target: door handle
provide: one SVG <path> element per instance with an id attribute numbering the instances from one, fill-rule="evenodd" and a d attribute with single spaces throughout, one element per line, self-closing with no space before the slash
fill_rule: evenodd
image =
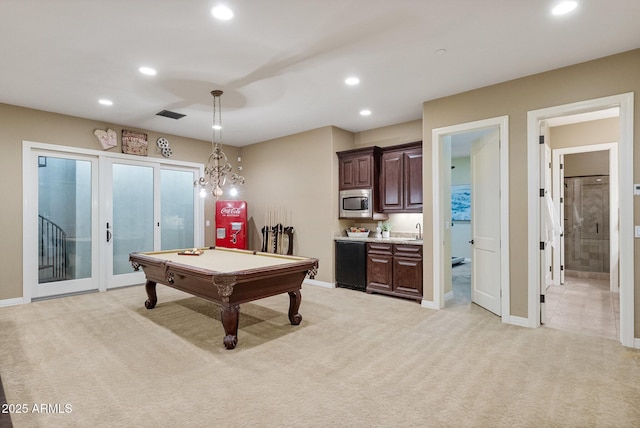
<path id="1" fill-rule="evenodd" d="M 469 242 L 469 243 L 473 245 L 474 244 L 474 240 L 473 239 L 467 242 Z"/>

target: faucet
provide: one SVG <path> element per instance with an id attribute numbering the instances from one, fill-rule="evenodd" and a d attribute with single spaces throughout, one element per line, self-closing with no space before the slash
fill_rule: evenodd
<path id="1" fill-rule="evenodd" d="M 416 227 L 418 230 L 417 240 L 421 240 L 422 238 L 421 224 L 417 222 Z"/>

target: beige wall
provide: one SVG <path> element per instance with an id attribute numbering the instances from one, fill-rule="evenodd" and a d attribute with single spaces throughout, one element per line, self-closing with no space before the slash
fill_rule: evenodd
<path id="1" fill-rule="evenodd" d="M 570 154 L 566 154 L 564 157 L 564 177 L 574 177 L 594 175 L 609 175 L 609 151 L 597 151 L 595 152 L 590 152 Z"/>
<path id="2" fill-rule="evenodd" d="M 413 121 L 377 128 L 356 133 L 354 137 L 354 143 L 356 147 L 363 147 L 376 146 L 383 147 L 397 145 L 414 142 L 422 140 L 422 120 L 415 120 Z"/>
<path id="3" fill-rule="evenodd" d="M 243 147 L 241 151 L 247 183 L 240 196 L 248 202 L 250 248 L 259 249 L 262 244 L 260 232 L 265 223 L 265 215 L 269 207 L 272 209 L 280 207 L 290 215 L 295 232 L 294 237 L 294 254 L 318 258 L 320 265 L 316 279 L 333 283 L 333 235 L 337 219 L 336 194 L 337 166 L 334 160 L 335 154 L 333 143 L 335 137 L 338 148 L 350 144 L 351 135 L 332 127 L 325 127 L 285 137 Z"/>
<path id="4" fill-rule="evenodd" d="M 581 123 L 559 126 L 550 127 L 550 145 L 551 149 L 556 149 L 607 143 L 618 142 L 620 137 L 620 121 L 618 117 L 590 121 Z"/>
<path id="5" fill-rule="evenodd" d="M 0 147 L 2 151 L 0 158 L 0 169 L 3 178 L 0 182 L 0 195 L 2 195 L 2 209 L 0 213 L 0 229 L 1 233 L 0 246 L 0 271 L 2 275 L 0 279 L 0 300 L 23 297 L 22 268 L 23 237 L 22 186 L 22 140 L 28 141 L 97 150 L 101 149 L 93 134 L 93 130 L 110 128 L 118 132 L 120 142 L 122 126 L 13 106 L 0 103 Z M 211 150 L 210 143 L 186 138 L 144 131 L 147 132 L 150 144 L 149 157 L 162 158 L 161 154 L 155 152 L 155 141 L 161 136 L 168 138 L 174 154 L 172 159 L 190 162 L 200 162 L 206 160 Z M 205 211 L 206 218 L 213 219 L 214 207 L 208 202 Z M 121 152 L 121 145 L 109 151 Z M 124 129 L 136 130 L 125 126 Z"/>
<path id="6" fill-rule="evenodd" d="M 527 191 L 527 112 L 533 110 L 618 94 L 640 91 L 640 49 L 629 52 L 535 75 L 443 98 L 425 102 L 423 106 L 424 131 L 423 142 L 425 161 L 424 188 L 425 200 L 432 198 L 432 177 L 429 173 L 431 162 L 431 129 L 507 115 L 509 116 L 509 146 L 510 276 L 511 294 L 510 309 L 513 316 L 528 317 L 527 287 L 528 279 L 527 262 L 529 251 L 535 249 L 535 243 L 527 243 L 528 208 Z M 637 147 L 640 136 L 640 110 L 636 94 L 634 116 L 634 183 L 640 179 L 640 152 Z M 635 331 L 640 333 L 640 289 L 638 280 L 640 268 L 635 269 Z M 432 279 L 432 248 L 425 245 L 424 252 L 425 285 Z M 431 239 L 433 218 L 431 212 L 425 210 L 425 240 Z M 634 205 L 636 225 L 640 220 L 640 198 L 635 198 Z M 635 241 L 635 266 L 640 266 L 640 245 Z M 433 290 L 427 290 L 424 295 L 427 299 L 431 298 Z"/>

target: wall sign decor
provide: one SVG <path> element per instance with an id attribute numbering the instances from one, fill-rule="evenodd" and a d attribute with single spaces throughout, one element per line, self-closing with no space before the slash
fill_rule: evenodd
<path id="1" fill-rule="evenodd" d="M 122 152 L 128 154 L 143 156 L 147 156 L 148 145 L 147 138 L 147 134 L 139 132 L 126 130 L 122 130 Z"/>
<path id="2" fill-rule="evenodd" d="M 160 153 L 165 157 L 167 157 L 167 158 L 172 156 L 172 150 L 169 146 L 169 142 L 166 138 L 162 137 L 159 137 L 156 142 L 157 146 L 157 150 L 156 151 Z"/>
<path id="3" fill-rule="evenodd" d="M 94 134 L 98 140 L 103 150 L 107 150 L 116 146 L 117 144 L 117 133 L 111 129 L 104 130 L 100 129 L 94 130 Z"/>
<path id="4" fill-rule="evenodd" d="M 457 221 L 471 221 L 471 185 L 453 185 L 451 193 L 451 204 L 452 220 Z"/>

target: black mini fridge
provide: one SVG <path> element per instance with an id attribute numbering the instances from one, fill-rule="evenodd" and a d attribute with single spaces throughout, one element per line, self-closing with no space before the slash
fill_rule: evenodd
<path id="1" fill-rule="evenodd" d="M 342 241 L 339 240 L 335 242 L 336 247 L 335 256 L 336 282 L 336 287 L 346 288 L 363 291 L 366 291 L 366 242 Z"/>

